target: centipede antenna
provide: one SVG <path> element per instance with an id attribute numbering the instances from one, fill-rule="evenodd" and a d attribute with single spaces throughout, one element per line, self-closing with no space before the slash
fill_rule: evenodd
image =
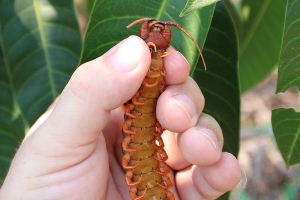
<path id="1" fill-rule="evenodd" d="M 142 23 L 146 21 L 153 20 L 152 18 L 143 18 L 136 20 L 131 23 L 124 28 L 127 29 L 128 29 L 135 25 L 139 23 Z"/>
<path id="2" fill-rule="evenodd" d="M 195 39 L 184 29 L 178 24 L 173 22 L 165 22 L 164 21 L 165 25 L 172 26 L 180 30 L 181 31 L 191 39 L 196 46 L 200 54 L 202 61 L 204 65 L 205 70 L 207 69 L 206 66 L 203 55 L 202 54 L 201 50 Z"/>

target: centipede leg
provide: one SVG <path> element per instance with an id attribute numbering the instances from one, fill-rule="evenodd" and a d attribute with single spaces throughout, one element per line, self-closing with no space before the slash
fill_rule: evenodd
<path id="1" fill-rule="evenodd" d="M 154 157 L 155 159 L 162 162 L 162 161 L 166 161 L 168 158 L 167 154 L 164 149 L 158 149 L 157 154 L 156 152 L 156 157 Z"/>
<path id="2" fill-rule="evenodd" d="M 145 189 L 142 195 L 138 196 L 136 195 L 137 191 L 137 188 L 135 187 L 130 187 L 130 195 L 133 200 L 140 200 L 144 198 L 142 197 L 144 197 L 147 190 L 147 188 Z"/>
<path id="3" fill-rule="evenodd" d="M 167 56 L 171 54 L 173 52 L 169 51 L 165 51 L 165 53 L 164 51 L 160 57 L 162 57 L 162 58 Z"/>
<path id="4" fill-rule="evenodd" d="M 130 157 L 131 157 L 129 153 L 126 153 L 122 158 L 122 164 L 123 168 L 128 170 L 130 169 L 134 169 L 141 163 L 139 162 L 138 162 L 134 165 L 129 165 L 129 163 L 128 163 L 130 159 Z"/>
<path id="5" fill-rule="evenodd" d="M 160 89 L 160 93 L 162 93 L 165 89 L 165 82 L 163 80 L 162 82 L 159 89 Z"/>
<path id="6" fill-rule="evenodd" d="M 163 162 L 159 162 L 159 171 L 157 170 L 153 170 L 157 173 L 163 175 L 167 175 L 170 171 L 170 170 L 167 164 Z"/>
<path id="7" fill-rule="evenodd" d="M 134 105 L 138 105 L 140 106 L 147 105 L 145 104 L 149 101 L 147 100 L 143 102 L 140 102 L 138 101 L 139 93 L 138 91 L 132 98 L 132 102 Z"/>
<path id="8" fill-rule="evenodd" d="M 131 137 L 130 136 L 126 136 L 123 140 L 122 143 L 122 147 L 124 152 L 136 152 L 141 146 L 140 144 L 138 147 L 134 148 L 128 148 L 129 145 L 131 141 Z"/>
<path id="9" fill-rule="evenodd" d="M 159 73 L 155 74 L 150 74 L 149 71 L 146 75 L 147 78 L 156 78 L 160 77 L 160 74 Z M 161 71 L 161 73 L 162 73 L 162 72 Z"/>
<path id="10" fill-rule="evenodd" d="M 168 191 L 167 194 L 167 198 L 168 196 L 169 200 L 175 200 L 175 198 L 172 192 Z"/>
<path id="11" fill-rule="evenodd" d="M 148 88 L 157 86 L 158 82 L 157 78 L 156 81 L 154 83 L 150 84 L 145 80 L 147 79 L 144 79 L 142 83 L 145 87 L 149 87 Z"/>
<path id="12" fill-rule="evenodd" d="M 132 180 L 133 174 L 131 170 L 129 170 L 125 175 L 126 184 L 129 186 L 134 186 L 139 184 L 142 178 L 142 174 L 140 177 L 138 181 L 132 182 Z"/>
<path id="13" fill-rule="evenodd" d="M 167 176 L 162 176 L 162 178 L 164 185 L 163 185 L 159 183 L 156 183 L 163 188 L 168 189 L 172 187 L 173 187 L 173 185 L 169 177 Z"/>
<path id="14" fill-rule="evenodd" d="M 157 150 L 162 149 L 164 148 L 164 144 L 162 139 L 160 135 L 158 136 L 156 136 L 156 140 L 159 144 L 160 145 L 154 144 L 154 146 Z"/>
<path id="15" fill-rule="evenodd" d="M 139 116 L 134 115 L 130 113 L 132 109 L 133 110 L 135 107 L 135 105 L 130 103 L 126 105 L 125 108 L 125 115 L 134 119 L 138 117 Z"/>
<path id="16" fill-rule="evenodd" d="M 156 136 L 161 136 L 164 130 L 164 129 L 160 124 L 158 121 L 159 120 L 156 121 L 155 132 L 151 133 Z"/>
<path id="17" fill-rule="evenodd" d="M 168 156 L 165 150 L 164 149 L 160 149 L 159 151 L 158 149 L 157 156 L 159 160 L 160 158 L 160 161 L 166 161 L 168 158 Z"/>
<path id="18" fill-rule="evenodd" d="M 130 119 L 128 120 L 126 120 L 123 124 L 123 132 L 127 134 L 135 134 L 138 132 L 130 130 L 129 129 L 128 127 L 130 127 L 132 122 Z"/>

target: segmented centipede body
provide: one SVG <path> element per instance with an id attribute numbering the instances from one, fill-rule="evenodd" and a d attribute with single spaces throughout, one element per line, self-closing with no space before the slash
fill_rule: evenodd
<path id="1" fill-rule="evenodd" d="M 157 99 L 163 91 L 165 86 L 164 78 L 165 74 L 163 63 L 163 58 L 171 53 L 166 49 L 170 46 L 171 36 L 171 31 L 169 26 L 174 26 L 182 31 L 194 41 L 202 57 L 200 49 L 194 39 L 180 26 L 172 22 L 162 22 L 148 18 L 144 18 L 134 21 L 125 28 L 129 28 L 138 23 L 143 23 L 140 29 L 140 37 L 146 42 L 150 49 L 151 53 L 151 64 L 147 74 L 140 88 L 130 101 L 126 103 L 123 128 L 123 134 L 124 138 L 122 142 L 123 153 L 122 164 L 123 168 L 127 171 L 125 175 L 125 179 L 128 186 L 130 186 L 129 194 L 133 200 L 138 200 L 142 199 L 147 200 L 163 200 L 175 200 L 174 195 L 169 190 L 173 185 L 167 174 L 171 171 L 165 161 L 168 157 L 164 149 L 164 144 L 161 136 L 164 130 L 156 118 L 156 107 Z"/>

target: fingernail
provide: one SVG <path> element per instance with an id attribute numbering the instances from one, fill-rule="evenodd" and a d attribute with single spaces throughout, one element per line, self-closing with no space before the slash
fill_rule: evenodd
<path id="1" fill-rule="evenodd" d="M 194 104 L 190 98 L 185 95 L 181 94 L 177 94 L 173 96 L 172 97 L 173 101 L 184 111 L 190 120 L 192 122 L 196 120 L 197 119 L 194 119 L 196 115 L 195 114 L 195 108 Z"/>
<path id="2" fill-rule="evenodd" d="M 213 131 L 210 130 L 205 128 L 196 129 L 198 130 L 198 131 L 210 140 L 216 149 L 217 151 L 221 150 L 221 141 L 218 140 L 216 136 L 213 132 Z"/>
<path id="3" fill-rule="evenodd" d="M 141 44 L 134 37 L 130 36 L 114 47 L 110 50 L 109 55 L 110 53 L 110 57 L 109 59 L 112 66 L 118 71 L 124 73 L 129 72 L 133 70 L 140 65 L 142 58 L 141 51 L 142 53 Z"/>

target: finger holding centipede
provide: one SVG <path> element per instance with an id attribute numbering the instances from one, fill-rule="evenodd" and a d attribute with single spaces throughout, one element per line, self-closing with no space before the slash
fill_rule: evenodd
<path id="1" fill-rule="evenodd" d="M 216 121 L 211 117 L 202 113 L 204 105 L 204 98 L 196 83 L 189 77 L 184 83 L 170 86 L 167 87 L 165 92 L 159 97 L 157 108 L 158 118 L 163 126 L 168 130 L 174 132 L 179 133 L 177 138 L 177 134 L 163 134 L 167 137 L 174 137 L 166 139 L 166 150 L 170 154 L 169 165 L 175 169 L 181 169 L 191 164 L 202 165 L 208 165 L 214 163 L 220 159 L 222 146 L 223 146 L 223 138 L 221 129 Z M 180 154 L 176 153 L 177 156 L 171 156 L 175 152 L 181 152 Z M 194 153 L 198 154 L 196 158 L 195 157 Z M 198 152 L 203 152 L 199 156 Z M 179 156 L 181 153 L 185 157 Z M 181 151 L 178 150 L 179 147 L 181 147 Z"/>
<path id="2" fill-rule="evenodd" d="M 164 58 L 165 74 L 166 75 L 165 78 L 166 85 L 171 85 L 183 83 L 188 77 L 189 75 L 190 68 L 189 64 L 184 56 L 178 51 L 176 51 L 173 47 L 169 47 L 171 48 L 168 48 L 168 51 L 172 52 L 170 55 Z"/>
<path id="3" fill-rule="evenodd" d="M 157 112 L 162 125 L 174 132 L 167 131 L 163 136 L 165 143 L 165 149 L 169 156 L 168 165 L 175 170 L 175 181 L 177 185 L 179 195 L 181 199 L 200 199 L 204 198 L 209 199 L 215 199 L 222 194 L 230 190 L 239 182 L 241 174 L 237 160 L 230 153 L 222 153 L 223 141 L 222 131 L 217 121 L 209 115 L 202 113 L 204 103 L 204 99 L 201 92 L 198 87 L 192 79 L 188 78 L 184 83 L 169 86 L 161 96 L 158 102 Z M 176 98 L 174 99 L 174 93 Z"/>
<path id="4" fill-rule="evenodd" d="M 165 149 L 169 157 L 167 162 L 170 167 L 175 170 L 175 180 L 178 190 L 178 194 L 181 199 L 188 199 L 196 197 L 192 199 L 200 199 L 205 198 L 210 199 L 214 199 L 226 192 L 230 190 L 239 182 L 241 174 L 237 160 L 230 153 L 222 153 L 222 149 L 224 141 L 222 131 L 217 121 L 209 115 L 202 113 L 204 105 L 204 98 L 196 83 L 190 78 L 186 78 L 183 82 L 175 77 L 178 77 L 180 72 L 176 67 L 181 67 L 186 65 L 184 60 L 180 60 L 182 55 L 176 55 L 177 60 L 173 62 L 168 60 L 165 61 L 167 69 L 174 66 L 175 70 L 172 70 L 174 74 L 168 74 L 168 85 L 165 91 L 160 97 L 158 101 L 157 110 L 158 118 L 161 123 L 168 130 L 163 136 L 165 143 Z"/>
<path id="5" fill-rule="evenodd" d="M 204 103 L 205 101 L 203 96 L 199 88 L 193 79 L 189 78 L 188 77 L 185 82 L 179 84 L 171 85 L 167 86 L 165 91 L 158 100 L 157 111 L 157 115 L 158 119 L 165 129 L 174 132 L 182 132 L 195 125 L 204 107 Z"/>

